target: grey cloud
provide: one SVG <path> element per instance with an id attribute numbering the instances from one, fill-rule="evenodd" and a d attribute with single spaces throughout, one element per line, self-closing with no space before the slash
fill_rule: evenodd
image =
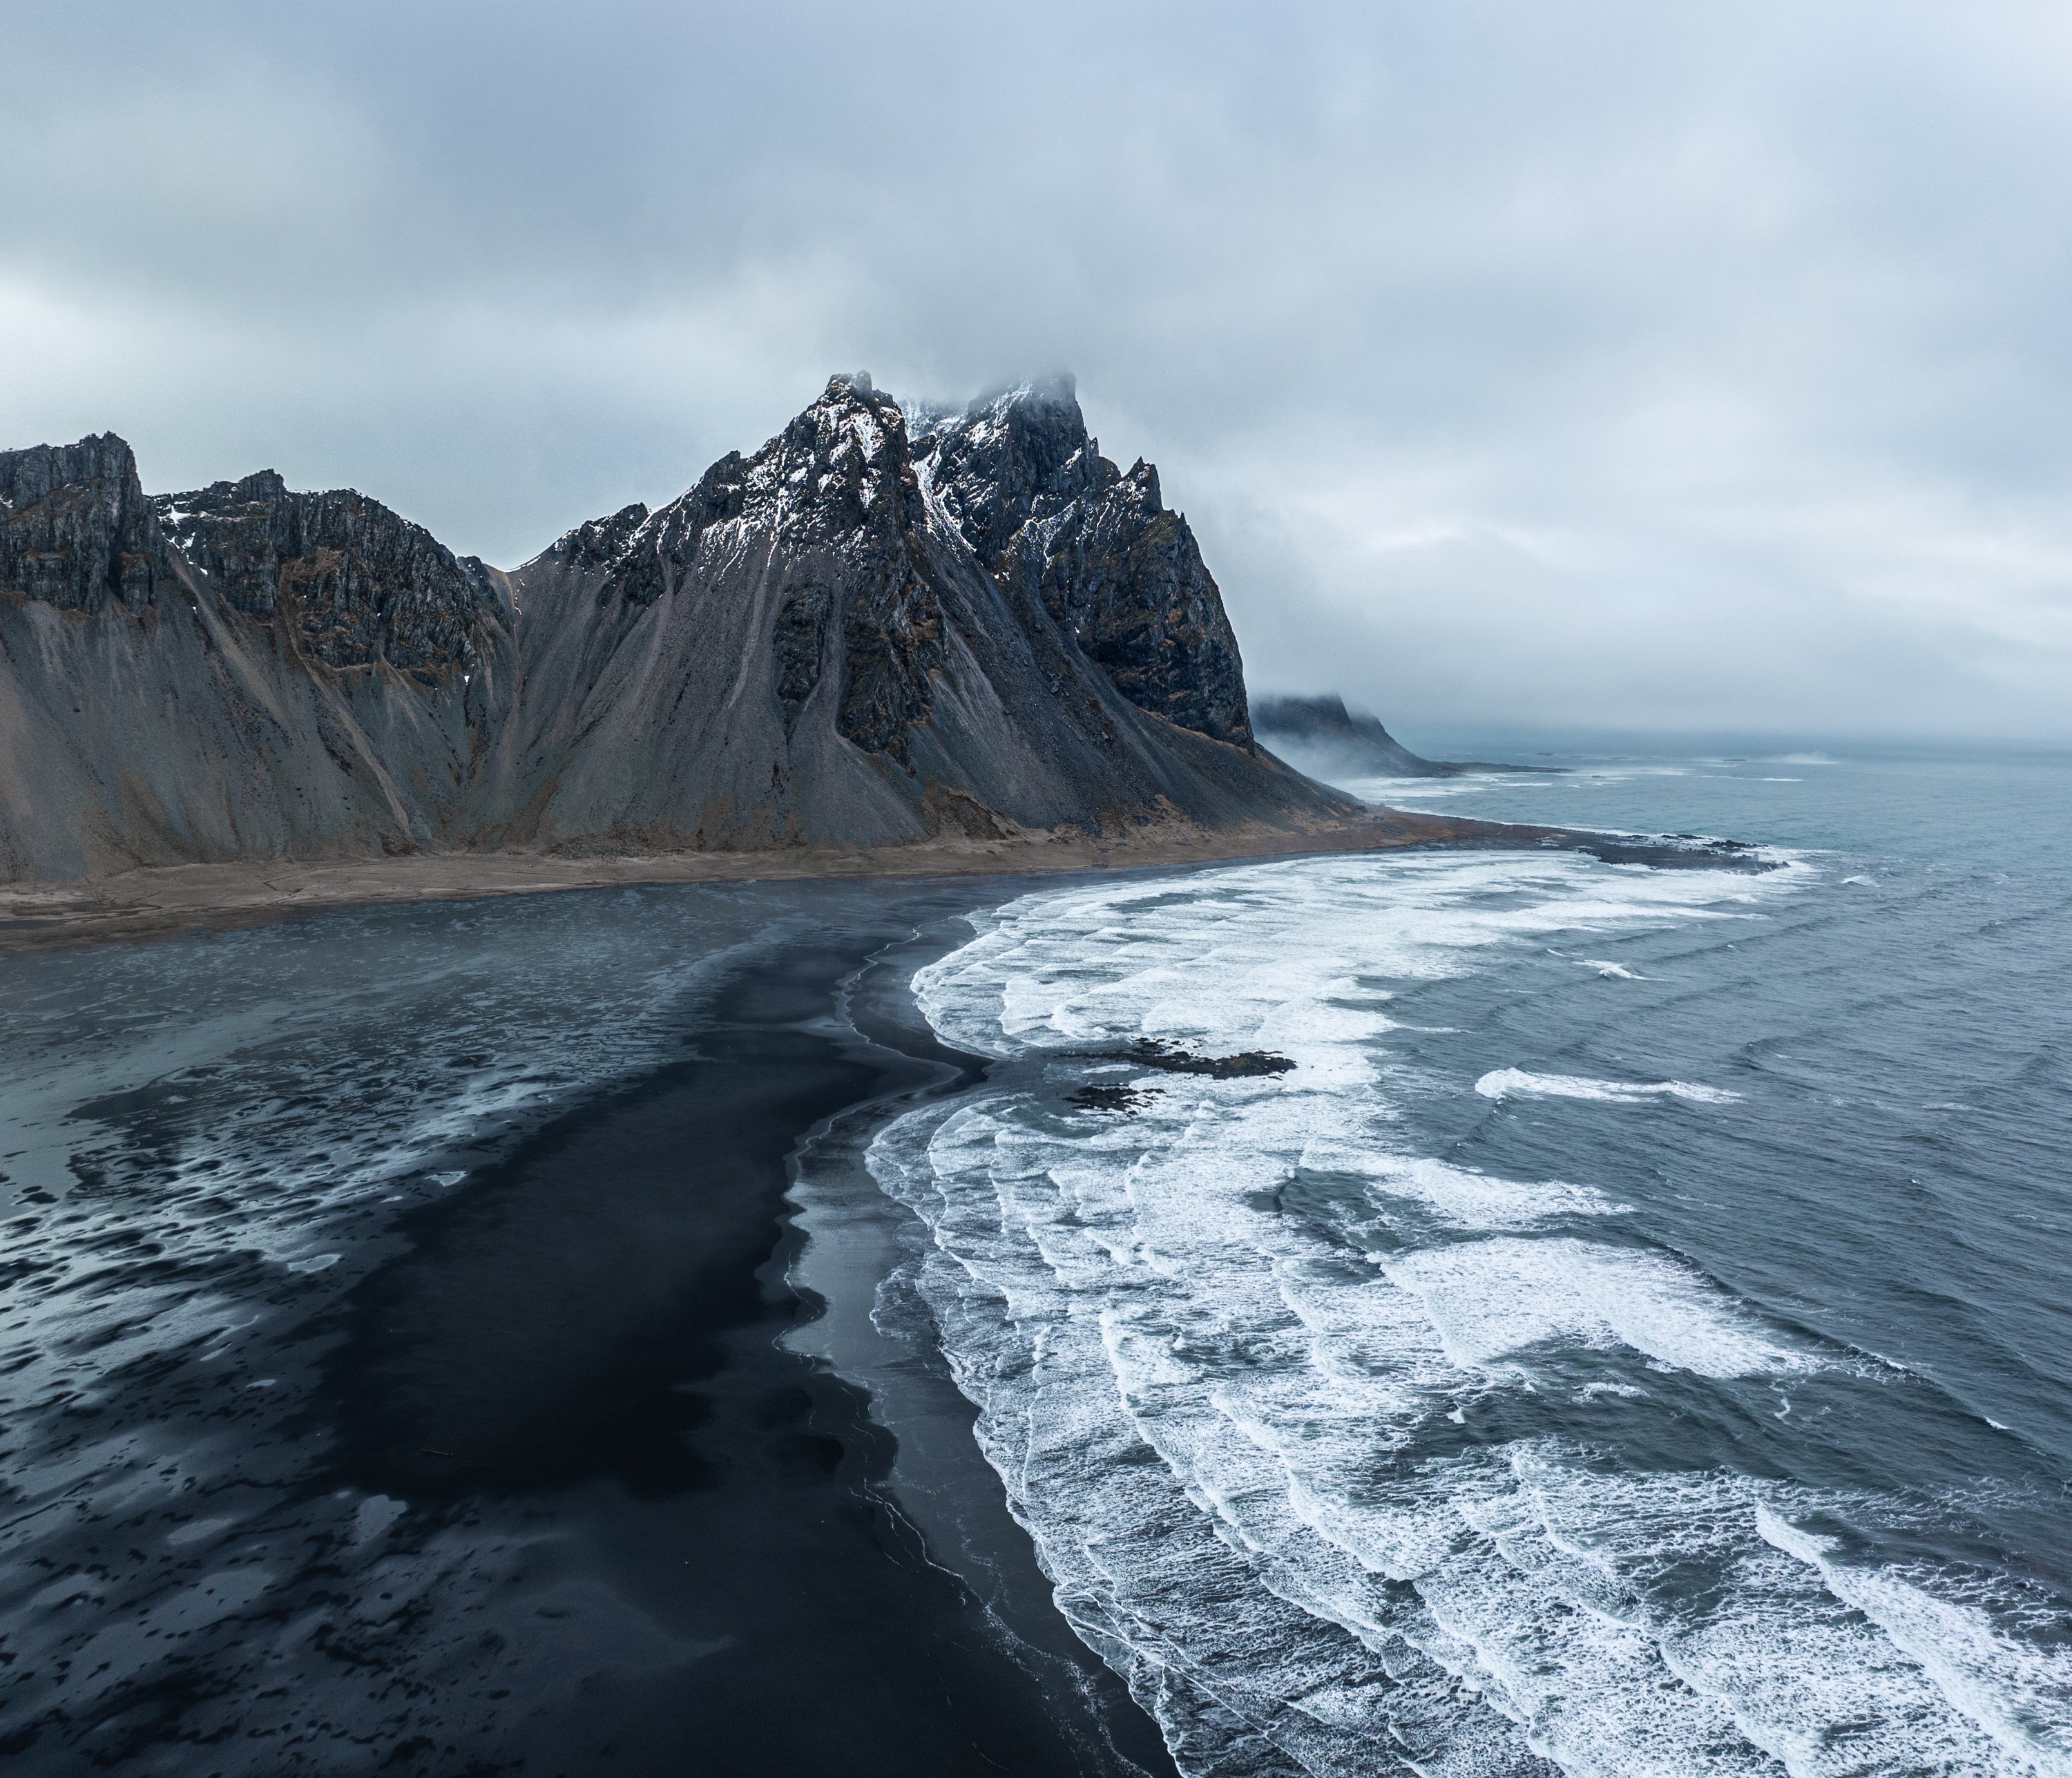
<path id="1" fill-rule="evenodd" d="M 1204 537 L 1258 684 L 1363 694 L 1395 720 L 2072 734 L 2072 369 L 2062 318 L 2072 294 L 2072 27 L 2043 6 L 1674 8 L 1630 3 L 1214 6 L 115 6 L 88 3 L 10 19 L 10 102 L 0 120 L 11 195 L 0 242 L 0 429 L 8 442 L 121 430 L 160 487 L 273 464 L 300 484 L 363 485 L 469 549 L 513 562 L 581 517 L 679 491 L 713 457 L 767 435 L 837 368 L 863 364 L 899 394 L 943 399 L 1064 365 L 1110 452 L 1151 456 Z"/>

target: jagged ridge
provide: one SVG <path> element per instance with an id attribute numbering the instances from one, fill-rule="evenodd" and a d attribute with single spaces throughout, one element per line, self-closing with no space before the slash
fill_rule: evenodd
<path id="1" fill-rule="evenodd" d="M 979 559 L 1035 632 L 1032 593 L 1045 613 L 1138 707 L 1219 739 L 1248 746 L 1253 739 L 1239 651 L 1217 589 L 1184 517 L 1163 507 L 1157 471 L 1140 458 L 1125 474 L 1104 457 L 1087 433 L 1070 381 L 1024 388 L 975 405 L 959 415 L 923 415 L 918 448 L 931 488 Z"/>
<path id="2" fill-rule="evenodd" d="M 269 469 L 239 480 L 155 499 L 159 520 L 187 561 L 232 608 L 261 619 L 285 615 L 284 632 L 307 657 L 337 670 L 366 669 L 384 661 L 428 685 L 472 666 L 479 657 L 476 629 L 484 615 L 500 612 L 503 600 L 492 578 L 477 558 L 458 558 L 427 531 L 354 490 L 294 493 Z"/>

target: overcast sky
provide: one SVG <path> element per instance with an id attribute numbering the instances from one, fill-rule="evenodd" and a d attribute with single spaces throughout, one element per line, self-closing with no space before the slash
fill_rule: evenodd
<path id="1" fill-rule="evenodd" d="M 2072 737 L 2072 10 L 2057 0 L 1696 4 L 1373 0 L 1355 5 L 525 3 L 120 5 L 1 0 L 0 446 L 121 431 L 157 491 L 276 466 L 297 486 L 357 485 L 490 561 L 515 565 L 582 517 L 680 492 L 714 456 L 771 434 L 837 369 L 865 368 L 894 393 L 941 399 L 1066 368 L 1108 455 L 1154 459 L 1221 581 L 1256 690 L 1339 689 L 1399 728 L 1552 725 Z"/>

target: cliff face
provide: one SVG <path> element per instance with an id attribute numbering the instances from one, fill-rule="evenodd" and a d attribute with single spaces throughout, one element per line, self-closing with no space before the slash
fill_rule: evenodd
<path id="1" fill-rule="evenodd" d="M 1414 755 L 1392 736 L 1375 717 L 1351 714 L 1340 697 L 1328 695 L 1305 698 L 1281 698 L 1262 701 L 1255 712 L 1259 733 L 1305 771 L 1331 781 L 1379 777 L 1446 777 L 1475 773 L 1517 774 L 1553 772 L 1556 768 L 1478 761 L 1434 761 Z"/>
<path id="2" fill-rule="evenodd" d="M 899 843 L 931 836 L 1191 820 L 1211 826 L 1328 820 L 1347 806 L 1254 747 L 1235 643 L 1185 521 L 1161 506 L 1155 472 L 1102 459 L 1067 392 L 1023 390 L 915 426 L 865 378 L 842 379 L 753 456 L 729 454 L 680 499 L 653 512 L 638 504 L 580 527 L 508 576 L 463 558 L 362 494 L 291 492 L 271 471 L 150 500 L 125 447 L 112 437 L 0 458 L 0 875 L 60 879 L 175 859 L 499 846 L 632 850 Z"/>
<path id="3" fill-rule="evenodd" d="M 0 453 L 0 586 L 61 610 L 99 614 L 113 603 L 138 612 L 153 607 L 166 581 L 169 566 L 155 510 L 141 491 L 133 452 L 126 443 L 110 433 L 67 447 L 44 446 Z"/>
<path id="4" fill-rule="evenodd" d="M 1464 768 L 1453 763 L 1427 760 L 1408 751 L 1373 717 L 1352 714 L 1338 696 L 1328 695 L 1307 698 L 1278 698 L 1262 702 L 1256 714 L 1260 731 L 1275 746 L 1305 762 L 1306 769 L 1336 777 L 1433 776 L 1455 775 Z"/>

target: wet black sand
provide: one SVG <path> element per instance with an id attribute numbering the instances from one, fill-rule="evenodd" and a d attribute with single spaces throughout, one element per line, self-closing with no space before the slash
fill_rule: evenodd
<path id="1" fill-rule="evenodd" d="M 981 1603 L 950 1550 L 931 1550 L 886 1485 L 895 1448 L 861 1390 L 779 1342 L 815 1307 L 787 1286 L 787 1161 L 808 1131 L 848 1107 L 953 1082 L 956 1060 L 871 1043 L 838 1015 L 841 988 L 887 939 L 883 924 L 764 949 L 713 994 L 690 1056 L 549 1123 L 460 1189 L 385 1232 L 392 1253 L 319 1319 L 282 1341 L 277 1370 L 307 1363 L 286 1419 L 239 1397 L 222 1436 L 248 1441 L 212 1504 L 245 1517 L 241 1555 L 191 1582 L 214 1600 L 245 1587 L 253 1597 L 183 1632 L 161 1604 L 134 1680 L 59 1687 L 69 1706 L 0 1710 L 0 1745 L 12 1772 L 442 1774 L 1062 1773 L 1170 1770 L 1155 1730 L 1051 1611 L 1033 1558 L 973 1455 L 956 1514 L 988 1547 Z M 80 1607 L 119 1611 L 125 1587 L 148 1591 L 115 1548 L 139 1529 L 83 1521 L 67 1573 L 81 1575 Z"/>
<path id="2" fill-rule="evenodd" d="M 651 1661 L 566 1673 L 512 1706 L 482 1753 L 492 1764 L 521 1757 L 525 1772 L 1074 1772 L 1090 1750 L 989 1636 L 955 1578 L 932 1563 L 873 1486 L 892 1452 L 857 1392 L 776 1344 L 802 1307 L 783 1282 L 779 1225 L 787 1154 L 817 1121 L 899 1081 L 897 1060 L 855 1055 L 806 1023 L 828 1016 L 834 984 L 857 965 L 840 945 L 787 949 L 722 993 L 703 1055 L 544 1134 L 492 1179 L 422 1219 L 413 1254 L 373 1277 L 354 1303 L 355 1328 L 334 1364 L 346 1411 L 340 1473 L 360 1486 L 465 1513 L 476 1501 L 528 1504 L 556 1525 L 558 1570 L 575 1562 L 649 1619 L 658 1644 Z"/>

